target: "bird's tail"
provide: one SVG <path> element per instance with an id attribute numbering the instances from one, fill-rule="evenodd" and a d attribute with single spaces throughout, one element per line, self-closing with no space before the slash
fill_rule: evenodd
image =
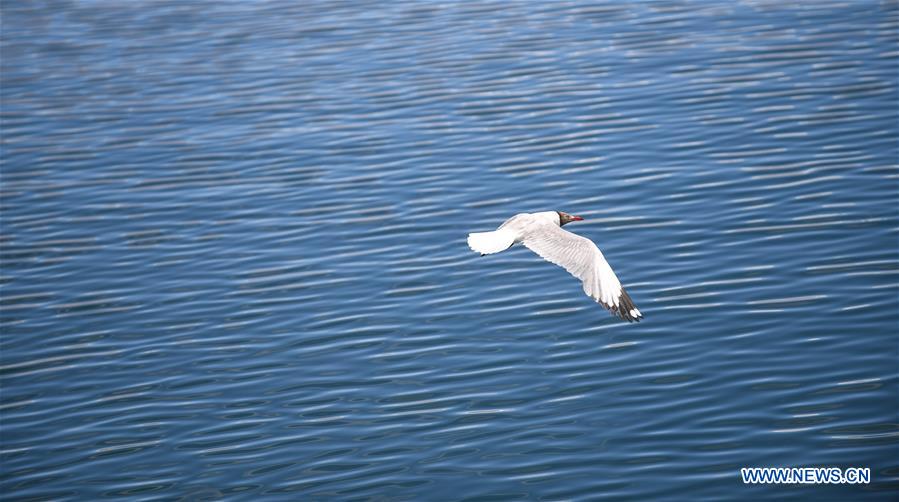
<path id="1" fill-rule="evenodd" d="M 506 250 L 514 244 L 514 234 L 507 230 L 501 229 L 499 230 L 490 232 L 470 233 L 467 240 L 469 247 L 482 255 L 497 253 Z"/>

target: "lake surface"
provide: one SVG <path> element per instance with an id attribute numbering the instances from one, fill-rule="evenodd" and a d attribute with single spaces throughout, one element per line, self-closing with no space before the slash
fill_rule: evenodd
<path id="1" fill-rule="evenodd" d="M 2 10 L 2 188 L 0 491 L 4 499 L 460 500 L 725 499 L 895 500 L 899 491 L 899 177 L 896 2 L 403 2 L 85 1 L 4 2 Z M 595 240 L 646 317 L 639 325 L 619 322 L 585 296 L 576 280 L 522 248 L 482 258 L 466 247 L 466 233 L 493 229 L 514 213 L 556 209 L 587 218 L 566 228 Z M 870 467 L 870 485 L 747 486 L 741 482 L 740 467 Z"/>

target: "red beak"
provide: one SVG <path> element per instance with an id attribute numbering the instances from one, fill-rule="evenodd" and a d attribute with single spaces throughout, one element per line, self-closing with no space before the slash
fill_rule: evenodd
<path id="1" fill-rule="evenodd" d="M 572 214 L 572 221 L 581 221 L 585 219 L 579 216 L 573 216 Z"/>

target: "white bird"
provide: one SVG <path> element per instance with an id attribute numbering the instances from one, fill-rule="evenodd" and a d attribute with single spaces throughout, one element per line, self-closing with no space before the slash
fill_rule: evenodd
<path id="1" fill-rule="evenodd" d="M 560 228 L 570 222 L 583 220 L 583 218 L 558 211 L 547 211 L 534 213 L 521 213 L 507 220 L 496 231 L 470 233 L 467 240 L 469 247 L 482 255 L 498 253 L 507 249 L 516 243 L 521 243 L 546 260 L 562 267 L 575 277 L 582 281 L 584 292 L 591 298 L 600 303 L 614 315 L 629 322 L 639 321 L 643 317 L 598 248 L 591 240 Z"/>

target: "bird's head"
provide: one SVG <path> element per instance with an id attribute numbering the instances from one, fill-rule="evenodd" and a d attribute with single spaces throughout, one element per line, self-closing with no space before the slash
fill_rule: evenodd
<path id="1" fill-rule="evenodd" d="M 565 212 L 557 211 L 559 218 L 559 226 L 563 226 L 567 223 L 574 221 L 582 221 L 583 217 L 571 215 Z"/>

